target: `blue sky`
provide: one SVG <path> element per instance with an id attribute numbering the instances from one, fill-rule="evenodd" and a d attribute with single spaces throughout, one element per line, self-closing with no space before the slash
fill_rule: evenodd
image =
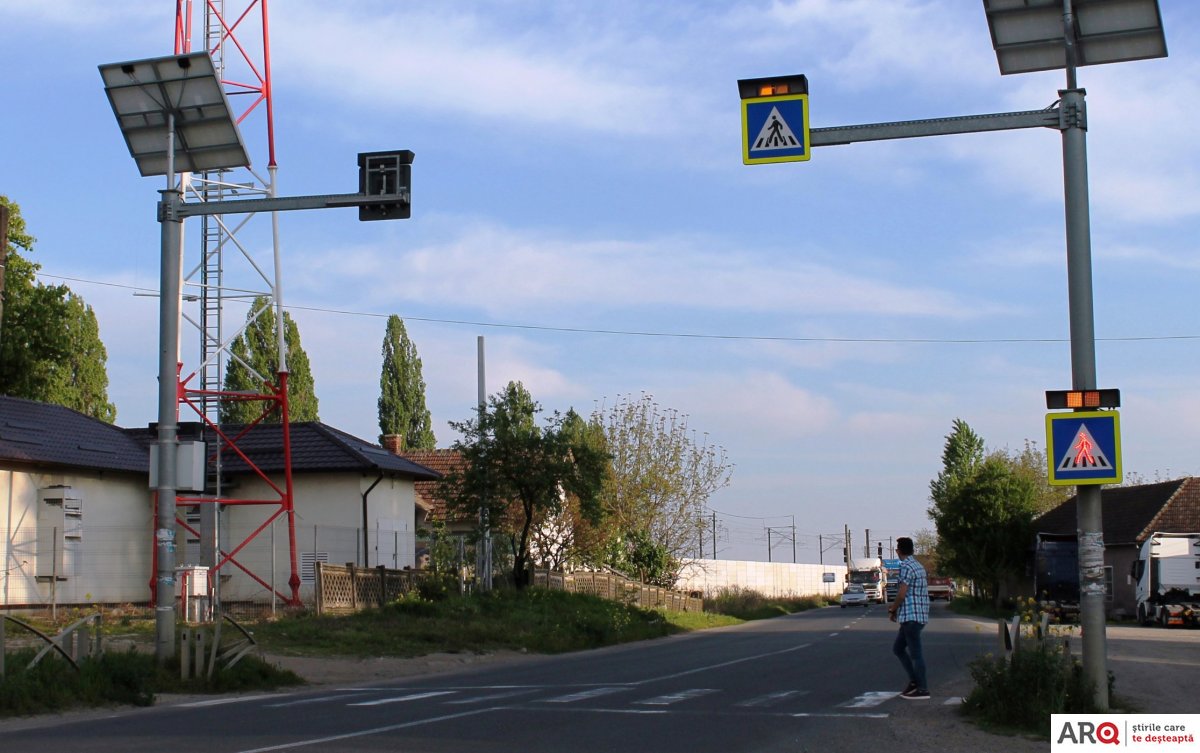
<path id="1" fill-rule="evenodd" d="M 361 224 L 350 209 L 281 214 L 284 295 L 312 362 L 323 421 L 367 439 L 376 437 L 380 348 L 387 314 L 401 314 L 424 362 L 428 401 L 442 446 L 454 438 L 445 422 L 469 417 L 476 397 L 476 336 L 486 336 L 488 392 L 520 379 L 547 409 L 590 410 L 621 395 L 648 393 L 726 450 L 735 467 L 731 486 L 714 497 L 722 558 L 767 559 L 765 527 L 797 527 L 799 560 L 817 561 L 817 536 L 851 527 L 855 542 L 927 529 L 927 492 L 953 419 L 962 417 L 994 449 L 1044 441 L 1044 390 L 1070 387 L 1060 136 L 1044 129 L 819 148 L 807 164 L 741 165 L 738 78 L 806 73 L 814 127 L 1042 108 L 1056 101 L 1062 72 L 1000 77 L 980 2 L 965 0 L 761 0 L 652 4 L 629 0 L 483 3 L 275 0 L 270 21 L 281 194 L 353 192 L 358 152 L 402 147 L 416 152 L 412 220 Z M 159 233 L 154 211 L 161 179 L 138 177 L 102 90 L 97 65 L 173 53 L 174 1 L 0 0 L 0 62 L 6 72 L 0 141 L 0 190 L 22 206 L 47 283 L 65 281 L 98 312 L 119 424 L 136 427 L 156 418 L 157 313 L 157 290 Z M 1124 469 L 1152 480 L 1200 472 L 1200 306 L 1200 151 L 1195 134 L 1200 97 L 1200 6 L 1186 0 L 1161 0 L 1170 58 L 1080 69 L 1089 104 L 1088 137 L 1099 384 L 1122 389 Z M 265 167 L 265 127 L 254 113 L 242 126 L 256 165 Z M 270 264 L 270 238 L 251 228 L 244 233 L 250 255 Z M 186 371 L 196 368 L 200 335 L 185 328 L 182 349 Z M 245 311 L 230 303 L 225 321 L 241 323 Z M 192 267 L 199 244 L 193 227 L 187 240 Z M 226 284 L 255 287 L 230 268 Z M 791 560 L 788 543 L 777 545 L 773 558 Z"/>

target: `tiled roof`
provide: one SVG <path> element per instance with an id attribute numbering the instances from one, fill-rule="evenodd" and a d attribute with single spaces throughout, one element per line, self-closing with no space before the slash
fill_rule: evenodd
<path id="1" fill-rule="evenodd" d="M 1200 531 L 1200 479 L 1188 477 L 1171 481 L 1136 486 L 1103 488 L 1101 494 L 1103 536 L 1105 545 L 1138 544 L 1155 531 L 1180 533 Z M 1034 524 L 1037 532 L 1075 535 L 1077 528 L 1076 497 L 1072 498 L 1036 519 Z"/>
<path id="2" fill-rule="evenodd" d="M 416 480 L 435 480 L 441 476 L 436 471 L 398 456 L 376 445 L 318 421 L 291 423 L 289 432 L 293 472 L 302 472 L 381 471 L 404 475 Z M 285 467 L 281 424 L 259 424 L 239 438 L 240 426 L 223 426 L 222 430 L 228 436 L 236 439 L 237 448 L 265 473 L 281 473 Z M 235 452 L 227 451 L 222 456 L 222 472 L 233 475 L 250 472 L 247 465 Z M 153 441 L 152 431 L 148 429 L 128 430 L 140 435 L 148 441 Z M 181 429 L 181 439 L 186 432 Z"/>
<path id="3" fill-rule="evenodd" d="M 410 450 L 401 452 L 400 457 L 436 471 L 443 477 L 462 467 L 464 462 L 460 453 L 452 449 L 435 449 L 433 450 Z M 438 481 L 418 481 L 414 485 L 418 505 L 427 512 L 431 520 L 446 520 L 446 507 L 444 501 L 437 496 Z"/>
<path id="4" fill-rule="evenodd" d="M 119 428 L 65 407 L 7 396 L 0 396 L 0 460 L 37 466 L 148 473 L 149 461 L 147 449 Z"/>

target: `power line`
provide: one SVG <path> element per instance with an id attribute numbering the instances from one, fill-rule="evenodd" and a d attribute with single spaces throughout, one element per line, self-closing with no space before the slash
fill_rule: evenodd
<path id="1" fill-rule="evenodd" d="M 810 343 L 876 344 L 1054 344 L 1070 342 L 1069 338 L 1023 338 L 1011 337 L 989 338 L 896 338 L 736 335 L 707 333 L 572 327 L 504 322 L 488 322 L 472 320 L 399 315 L 406 321 L 486 328 L 635 337 L 708 340 Z M 132 290 L 145 294 L 157 294 L 156 289 L 39 272 L 37 277 Z M 1136 342 L 1200 340 L 1200 334 L 1188 335 L 1096 337 L 1096 342 Z M 285 309 L 292 310 L 387 319 L 391 314 L 288 304 Z"/>

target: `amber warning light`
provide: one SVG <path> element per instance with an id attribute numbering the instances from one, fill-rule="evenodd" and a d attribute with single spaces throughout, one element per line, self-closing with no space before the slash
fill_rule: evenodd
<path id="1" fill-rule="evenodd" d="M 789 95 L 808 94 L 808 85 L 806 75 L 789 75 L 764 78 L 739 80 L 739 94 L 743 100 Z"/>
<path id="2" fill-rule="evenodd" d="M 1116 408 L 1120 406 L 1120 389 L 1098 389 L 1096 390 L 1070 390 L 1046 391 L 1047 409 L 1081 409 Z"/>

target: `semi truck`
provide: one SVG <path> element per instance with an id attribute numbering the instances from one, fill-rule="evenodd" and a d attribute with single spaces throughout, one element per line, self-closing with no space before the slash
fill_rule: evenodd
<path id="1" fill-rule="evenodd" d="M 1142 543 L 1137 560 L 1133 563 L 1130 576 L 1135 586 L 1138 620 L 1143 624 L 1156 624 L 1166 627 L 1200 627 L 1200 533 L 1173 534 L 1155 532 Z"/>
<path id="2" fill-rule="evenodd" d="M 1064 623 L 1078 619 L 1080 594 L 1078 560 L 1078 544 L 1075 534 L 1038 533 L 1035 552 L 1034 589 L 1037 602 L 1044 612 L 1055 615 Z"/>
<path id="3" fill-rule="evenodd" d="M 851 559 L 848 564 L 847 582 L 861 584 L 867 594 L 870 601 L 877 603 L 884 603 L 887 596 L 887 589 L 888 583 L 887 572 L 880 558 L 868 558 L 864 559 Z"/>

